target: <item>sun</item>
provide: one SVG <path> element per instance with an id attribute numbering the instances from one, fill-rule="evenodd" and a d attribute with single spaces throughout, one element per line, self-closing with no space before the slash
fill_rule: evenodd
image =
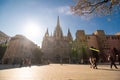
<path id="1" fill-rule="evenodd" d="M 39 35 L 39 29 L 40 31 L 39 25 L 38 25 L 34 22 L 31 22 L 27 23 L 24 30 L 25 32 L 25 36 L 32 39 L 33 38 L 40 36 Z"/>
<path id="2" fill-rule="evenodd" d="M 44 32 L 43 33 L 43 29 L 42 25 L 39 24 L 41 23 L 37 23 L 37 21 L 30 20 L 32 21 L 29 20 L 24 24 L 23 29 L 23 35 L 29 39 L 30 40 L 39 45 L 40 43 L 41 38 L 42 40 L 42 36 Z"/>
<path id="3" fill-rule="evenodd" d="M 36 44 L 40 46 L 41 46 L 41 43 L 44 35 L 45 29 L 45 25 L 44 27 L 43 23 L 36 19 L 34 19 L 28 18 L 30 19 L 26 19 L 24 23 L 22 25 L 22 31 L 23 29 L 22 34 L 23 35 Z"/>

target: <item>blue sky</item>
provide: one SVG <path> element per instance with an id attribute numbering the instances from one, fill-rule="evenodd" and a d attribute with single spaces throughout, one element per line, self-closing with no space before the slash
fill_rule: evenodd
<path id="1" fill-rule="evenodd" d="M 60 18 L 60 24 L 62 28 L 64 35 L 66 35 L 69 27 L 69 30 L 70 28 L 73 37 L 75 38 L 75 36 L 76 30 L 80 30 L 78 29 L 85 30 L 86 35 L 87 34 L 91 34 L 97 30 L 99 29 L 104 30 L 106 34 L 114 34 L 118 32 L 120 32 L 120 11 L 116 14 L 106 16 L 96 17 L 92 18 L 88 20 L 82 17 L 76 15 L 72 15 L 72 14 L 69 10 L 69 6 L 73 4 L 73 1 L 71 0 L 0 0 L 0 30 L 10 36 L 14 36 L 17 34 L 21 34 L 25 36 L 34 42 L 39 45 L 41 45 L 42 40 L 46 30 L 48 27 L 50 35 L 54 30 L 55 29 L 57 20 L 57 16 L 61 17 Z"/>

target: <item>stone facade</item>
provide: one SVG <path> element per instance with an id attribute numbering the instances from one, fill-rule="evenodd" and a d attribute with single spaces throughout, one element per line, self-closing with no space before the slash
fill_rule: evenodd
<path id="1" fill-rule="evenodd" d="M 35 58 L 34 53 L 35 55 L 34 51 L 37 47 L 37 45 L 36 45 L 31 41 L 29 40 L 25 37 L 21 35 L 17 35 L 14 37 L 12 37 L 9 43 L 5 53 L 2 60 L 4 62 L 2 63 L 8 64 L 12 64 L 15 60 L 17 64 L 18 63 L 22 60 L 24 59 L 25 61 L 25 59 L 30 60 L 34 63 L 35 62 Z"/>
<path id="2" fill-rule="evenodd" d="M 117 34 L 113 35 L 106 35 L 104 31 L 105 30 L 98 30 L 96 31 L 92 34 L 85 34 L 84 30 L 77 30 L 76 35 L 76 37 L 74 41 L 73 39 L 70 31 L 68 28 L 68 32 L 67 36 L 63 36 L 63 34 L 62 30 L 60 26 L 59 18 L 58 16 L 57 23 L 53 36 L 50 36 L 48 30 L 48 28 L 43 39 L 42 46 L 42 51 L 44 54 L 44 59 L 47 59 L 53 62 L 59 62 L 62 60 L 60 59 L 65 60 L 65 59 L 70 62 L 70 61 L 80 63 L 87 61 L 88 61 L 89 55 L 89 48 L 92 46 L 100 50 L 100 51 L 99 55 L 100 53 L 101 59 L 102 61 L 106 61 L 108 54 L 111 53 L 111 49 L 115 47 L 116 48 L 119 50 L 120 50 L 120 33 L 118 32 Z"/>
<path id="3" fill-rule="evenodd" d="M 65 60 L 63 61 L 68 62 L 67 60 L 69 59 L 71 51 L 70 48 L 71 50 L 69 43 L 70 42 L 72 41 L 72 37 L 70 32 L 68 29 L 68 35 L 67 36 L 63 36 L 63 34 L 62 30 L 60 26 L 59 17 L 58 18 L 57 23 L 53 36 L 50 36 L 48 30 L 48 28 L 43 39 L 42 46 L 42 52 L 44 53 L 43 57 L 45 60 L 49 60 L 53 62 L 60 62 L 61 60 Z"/>

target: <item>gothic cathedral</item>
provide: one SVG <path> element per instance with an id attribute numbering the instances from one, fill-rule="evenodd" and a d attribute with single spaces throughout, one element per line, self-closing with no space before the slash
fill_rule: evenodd
<path id="1" fill-rule="evenodd" d="M 68 28 L 68 32 L 67 36 L 63 36 L 63 33 L 60 25 L 59 16 L 58 16 L 57 20 L 57 24 L 55 29 L 54 32 L 53 36 L 51 35 L 50 37 L 48 30 L 48 28 L 44 36 L 42 44 L 42 52 L 44 53 L 43 56 L 44 61 L 45 60 L 50 60 L 48 61 L 59 63 L 61 61 L 68 62 L 69 58 L 70 58 L 71 50 L 70 42 L 74 41 L 73 40 L 70 30 Z"/>

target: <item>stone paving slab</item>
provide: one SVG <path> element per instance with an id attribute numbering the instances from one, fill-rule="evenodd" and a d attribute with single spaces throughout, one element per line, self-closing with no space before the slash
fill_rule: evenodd
<path id="1" fill-rule="evenodd" d="M 38 66 L 24 67 L 18 68 L 20 67 L 14 68 L 0 69 L 0 80 L 120 80 L 120 70 L 120 66 L 118 66 L 119 69 L 114 69 L 114 66 L 113 69 L 112 68 L 111 70 L 109 65 L 100 65 L 99 64 L 98 69 L 91 69 L 89 65 L 82 65 L 62 64 L 64 65 L 58 64 L 51 64 L 49 65 L 42 65 Z"/>

